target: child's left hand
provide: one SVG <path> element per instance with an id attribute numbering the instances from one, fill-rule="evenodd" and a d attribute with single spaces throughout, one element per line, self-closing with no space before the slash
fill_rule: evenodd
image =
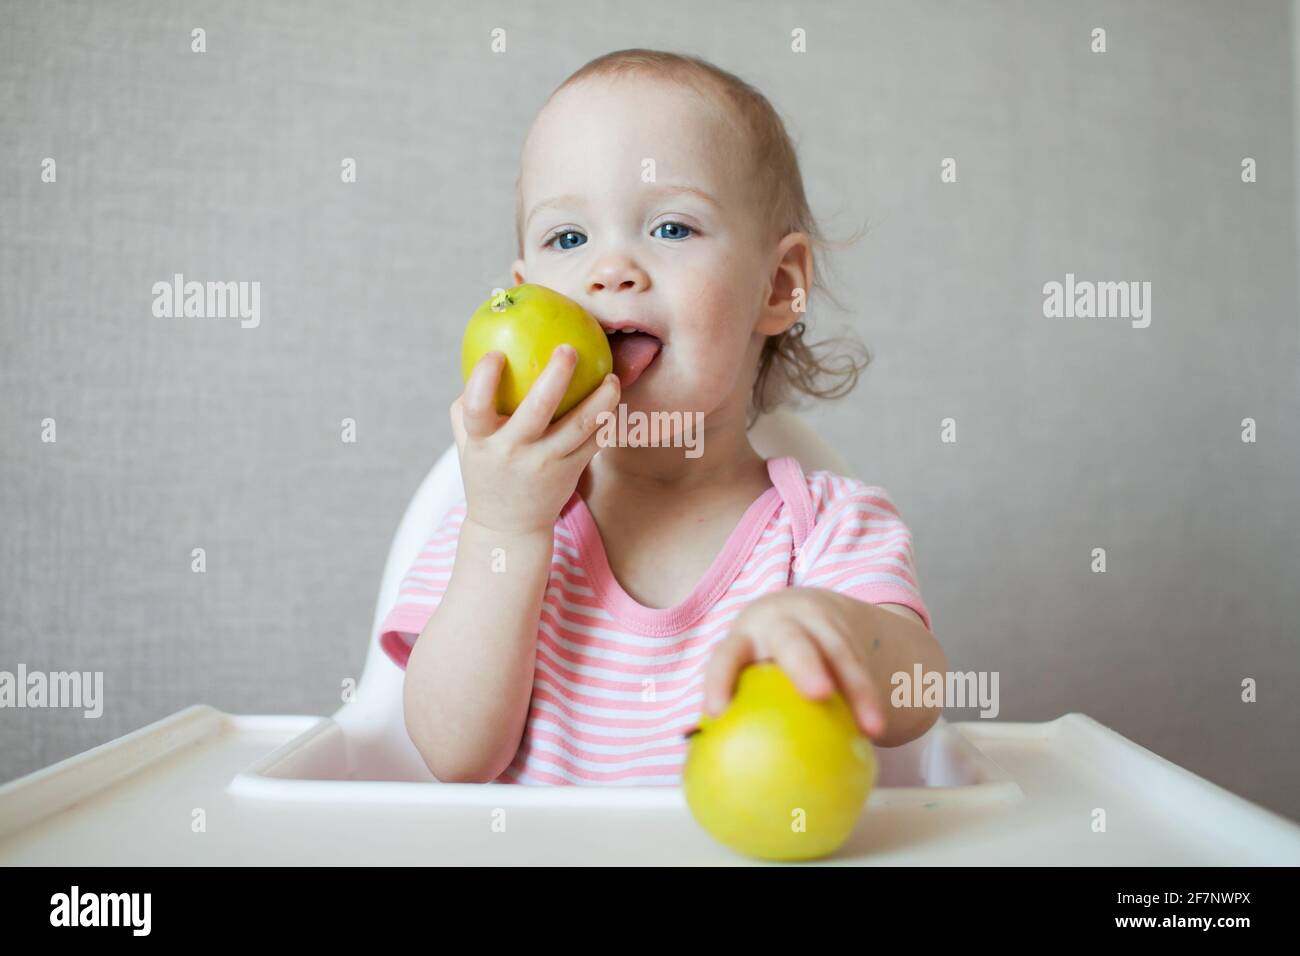
<path id="1" fill-rule="evenodd" d="M 794 587 L 769 593 L 748 604 L 737 616 L 727 636 L 716 645 L 706 667 L 704 679 L 705 707 L 710 716 L 721 714 L 730 699 L 739 671 L 754 661 L 774 659 L 801 692 L 809 699 L 825 699 L 838 688 L 854 713 L 859 727 L 868 737 L 879 738 L 885 730 L 885 714 L 880 691 L 868 671 L 865 657 L 873 635 L 863 632 L 870 619 L 853 598 L 821 588 Z"/>

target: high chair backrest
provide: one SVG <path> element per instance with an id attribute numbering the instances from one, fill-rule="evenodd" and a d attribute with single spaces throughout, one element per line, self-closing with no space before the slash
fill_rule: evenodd
<path id="1" fill-rule="evenodd" d="M 457 451 L 454 444 L 445 450 L 421 483 L 403 515 L 389 549 L 372 624 L 364 670 L 353 702 L 345 704 L 333 716 L 344 728 L 356 761 L 365 764 L 401 762 L 412 773 L 417 763 L 423 771 L 423 763 L 405 731 L 402 698 L 404 672 L 380 649 L 377 630 L 397 600 L 400 583 L 444 514 L 464 495 Z M 750 432 L 750 442 L 762 457 L 795 456 L 807 472 L 822 469 L 853 477 L 849 464 L 794 413 L 780 410 L 760 417 Z M 358 753 L 361 748 L 370 751 L 366 756 Z"/>

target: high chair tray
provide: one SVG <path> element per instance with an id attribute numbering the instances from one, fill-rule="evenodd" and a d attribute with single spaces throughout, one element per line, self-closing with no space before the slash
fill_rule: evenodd
<path id="1" fill-rule="evenodd" d="M 106 744 L 0 787 L 0 865 L 293 865 L 732 864 L 752 862 L 715 843 L 692 819 L 678 788 L 481 786 L 373 778 L 332 718 L 232 715 L 198 704 Z M 939 725 L 913 767 L 881 748 L 882 778 L 847 845 L 821 863 L 867 865 L 1032 864 L 1293 865 L 1300 863 L 1300 827 L 1153 754 L 1080 713 L 1039 724 L 981 721 Z M 1094 829 L 1099 810 L 1105 813 L 1105 832 Z"/>

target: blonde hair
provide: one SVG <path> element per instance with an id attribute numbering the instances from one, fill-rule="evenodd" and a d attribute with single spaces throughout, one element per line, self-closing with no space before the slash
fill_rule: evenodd
<path id="1" fill-rule="evenodd" d="M 591 60 L 568 77 L 548 97 L 547 103 L 564 89 L 584 79 L 641 75 L 682 85 L 717 103 L 750 148 L 755 195 L 763 197 L 764 223 L 760 241 L 774 243 L 793 231 L 808 235 L 816 263 L 819 253 L 857 240 L 837 241 L 826 238 L 812 213 L 806 197 L 795 147 L 781 118 L 766 97 L 739 77 L 695 56 L 637 48 L 614 51 Z M 781 334 L 769 336 L 761 351 L 750 404 L 748 427 L 752 426 L 760 414 L 774 410 L 800 395 L 825 399 L 841 398 L 853 389 L 872 356 L 855 337 L 843 336 L 812 343 L 805 341 L 807 326 L 801 319 Z M 523 255 L 522 170 L 516 184 L 516 232 L 519 258 Z M 814 268 L 810 301 L 813 290 L 820 290 L 843 312 L 843 307 Z M 862 362 L 855 361 L 855 353 L 861 353 Z"/>

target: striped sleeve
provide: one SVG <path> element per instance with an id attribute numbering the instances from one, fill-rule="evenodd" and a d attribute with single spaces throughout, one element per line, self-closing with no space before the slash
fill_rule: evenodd
<path id="1" fill-rule="evenodd" d="M 397 602 L 381 624 L 379 635 L 380 646 L 399 667 L 405 669 L 415 642 L 440 602 L 451 576 L 460 530 L 466 514 L 466 504 L 463 499 L 447 512 L 424 546 L 400 585 Z"/>
<path id="2" fill-rule="evenodd" d="M 911 534 L 884 488 L 839 478 L 827 484 L 817 504 L 812 527 L 796 565 L 795 585 L 826 588 L 874 604 L 901 604 L 914 610 L 931 630 L 930 614 L 920 594 Z"/>

